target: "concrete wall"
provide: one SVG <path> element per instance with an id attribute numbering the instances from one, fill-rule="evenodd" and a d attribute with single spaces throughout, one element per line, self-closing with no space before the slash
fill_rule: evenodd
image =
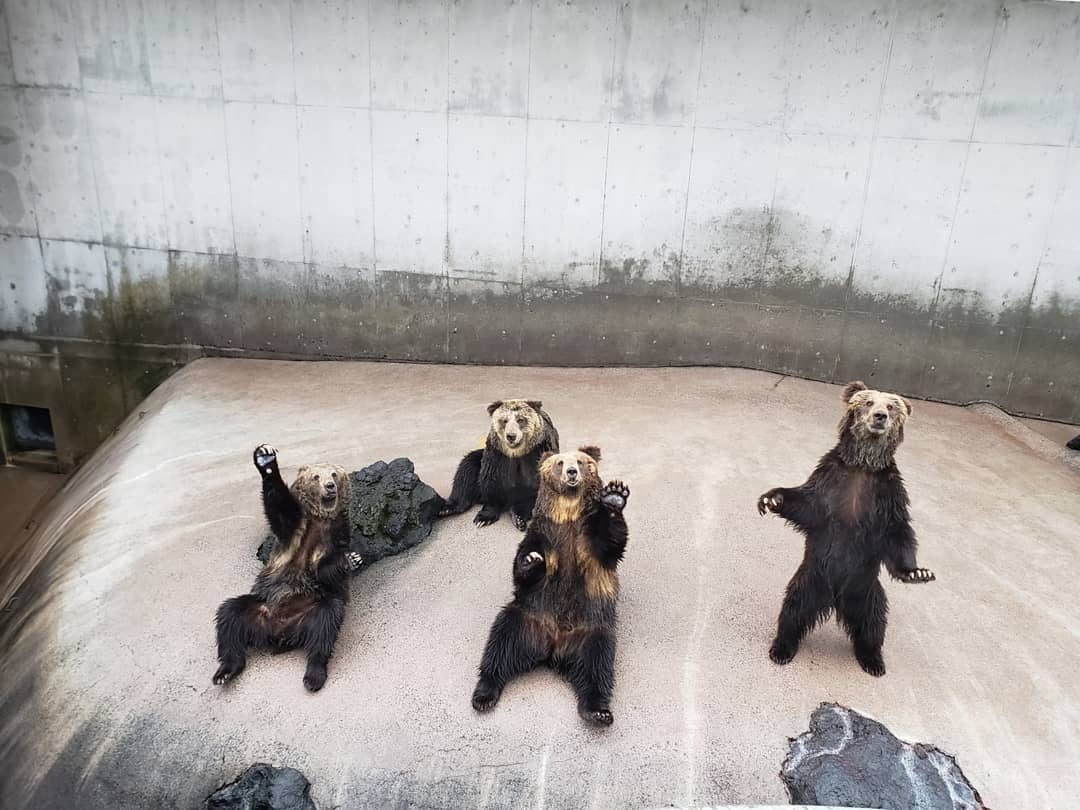
<path id="1" fill-rule="evenodd" d="M 205 351 L 491 363 L 743 365 L 826 380 L 859 378 L 910 394 L 953 401 L 989 398 L 1014 411 L 1080 421 L 1080 5 L 1062 2 L 872 0 L 621 2 L 210 0 L 6 0 L 0 34 L 0 321 L 6 398 L 29 395 L 22 384 L 46 372 L 74 390 L 81 371 L 95 380 L 104 361 L 121 384 L 116 407 L 129 408 L 168 364 Z"/>

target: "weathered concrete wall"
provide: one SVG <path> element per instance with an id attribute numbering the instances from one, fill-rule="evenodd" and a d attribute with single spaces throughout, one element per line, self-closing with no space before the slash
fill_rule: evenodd
<path id="1" fill-rule="evenodd" d="M 435 0 L 324 3 L 275 0 L 7 0 L 0 22 L 0 331 L 20 339 L 3 362 L 9 391 L 31 357 L 57 363 L 102 352 L 129 376 L 144 377 L 133 352 L 154 368 L 204 350 L 488 363 L 743 365 L 827 380 L 863 377 L 914 395 L 957 401 L 986 398 L 1016 412 L 1080 420 L 1080 6 L 1062 2 L 855 0 L 670 2 Z M 186 348 L 101 349 L 85 344 Z M 139 394 L 129 381 L 121 401 Z"/>

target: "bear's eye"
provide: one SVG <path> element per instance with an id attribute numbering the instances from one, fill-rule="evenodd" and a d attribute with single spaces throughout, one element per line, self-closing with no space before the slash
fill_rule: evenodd
<path id="1" fill-rule="evenodd" d="M 564 463 L 561 459 L 557 464 L 558 469 L 562 469 L 564 465 Z"/>
<path id="2" fill-rule="evenodd" d="M 499 423 L 500 427 L 505 427 L 507 423 L 507 419 L 504 417 L 499 420 Z"/>
<path id="3" fill-rule="evenodd" d="M 315 474 L 314 477 L 314 479 L 317 483 L 320 479 L 320 475 L 319 474 Z"/>
<path id="4" fill-rule="evenodd" d="M 520 427 L 524 427 L 526 424 L 526 419 L 523 417 L 518 417 L 516 421 L 519 426 Z"/>
<path id="5" fill-rule="evenodd" d="M 895 410 L 895 406 L 891 403 L 887 405 L 887 410 L 891 412 Z"/>

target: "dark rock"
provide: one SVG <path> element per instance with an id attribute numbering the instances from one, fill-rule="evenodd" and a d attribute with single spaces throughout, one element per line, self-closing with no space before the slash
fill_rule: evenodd
<path id="1" fill-rule="evenodd" d="M 809 731 L 793 739 L 780 773 L 793 804 L 872 808 L 883 810 L 986 810 L 978 793 L 969 783 L 952 756 L 931 745 L 906 743 L 893 735 L 886 727 L 843 706 L 823 703 L 812 713 Z"/>
<path id="2" fill-rule="evenodd" d="M 431 533 L 433 523 L 444 502 L 434 489 L 421 481 L 415 473 L 413 463 L 408 458 L 399 458 L 388 463 L 380 461 L 349 475 L 352 487 L 349 515 L 351 534 L 350 550 L 359 554 L 368 564 L 384 557 L 397 554 L 420 543 Z M 269 534 L 257 551 L 258 559 L 264 564 L 268 561 L 276 539 Z"/>
<path id="3" fill-rule="evenodd" d="M 235 781 L 220 788 L 208 797 L 205 804 L 206 810 L 318 810 L 309 796 L 310 783 L 303 774 L 292 768 L 277 768 L 264 763 L 256 763 L 250 767 Z"/>
<path id="4" fill-rule="evenodd" d="M 399 553 L 420 543 L 431 533 L 433 523 L 444 502 L 434 489 L 422 482 L 415 474 L 413 464 L 408 458 L 398 458 L 388 464 L 380 461 L 350 475 L 352 494 L 349 515 L 351 530 L 351 550 L 360 554 L 366 563 Z"/>
<path id="5" fill-rule="evenodd" d="M 1080 434 L 1075 437 L 1068 442 L 1067 441 L 1066 447 L 1070 449 L 1080 451 Z"/>

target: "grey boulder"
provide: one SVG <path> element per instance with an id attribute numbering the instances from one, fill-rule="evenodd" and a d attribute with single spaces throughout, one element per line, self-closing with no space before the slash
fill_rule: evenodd
<path id="1" fill-rule="evenodd" d="M 986 810 L 978 792 L 971 786 L 952 756 L 931 745 L 905 742 L 897 738 L 883 725 L 843 706 L 823 703 L 812 713 L 809 731 L 793 739 L 780 773 L 793 804 L 802 805 L 871 808 L 886 810 Z"/>
<path id="2" fill-rule="evenodd" d="M 303 774 L 292 768 L 277 768 L 264 763 L 256 763 L 250 767 L 235 781 L 222 787 L 209 796 L 205 803 L 206 810 L 318 810 L 309 795 L 310 783 Z"/>

